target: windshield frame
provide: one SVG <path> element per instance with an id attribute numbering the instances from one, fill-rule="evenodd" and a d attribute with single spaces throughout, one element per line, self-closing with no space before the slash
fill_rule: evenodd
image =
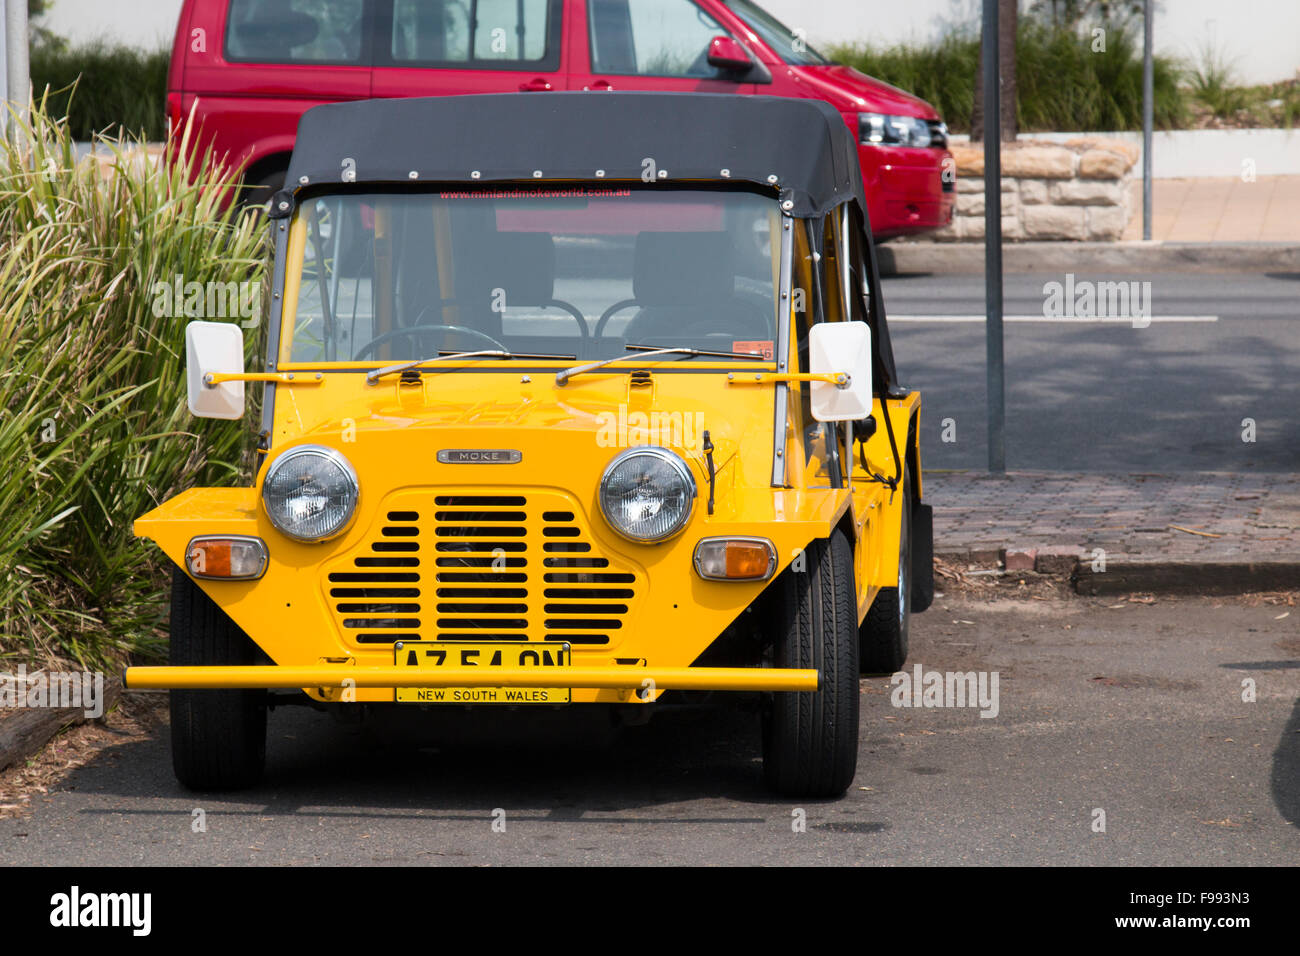
<path id="1" fill-rule="evenodd" d="M 787 359 L 780 342 L 788 344 L 790 331 L 790 287 L 792 246 L 789 242 L 791 218 L 779 209 L 777 191 L 752 182 L 717 180 L 677 183 L 669 186 L 622 180 L 566 181 L 437 182 L 421 183 L 417 190 L 401 184 L 369 182 L 300 191 L 291 217 L 278 221 L 276 243 L 276 273 L 273 300 L 273 327 L 268 336 L 268 369 L 283 371 L 340 372 L 369 372 L 393 364 L 393 360 L 372 357 L 359 361 L 292 361 L 293 334 L 309 242 L 306 209 L 311 201 L 326 198 L 373 194 L 405 195 L 479 191 L 488 192 L 511 189 L 544 191 L 569 188 L 624 189 L 648 193 L 679 193 L 683 192 L 746 193 L 772 201 L 781 230 L 775 299 L 774 359 L 696 357 L 690 360 L 691 368 L 760 369 L 776 365 L 782 371 Z M 439 372 L 511 372 L 560 369 L 573 365 L 573 359 L 536 359 L 521 357 L 475 360 L 467 364 L 451 363 L 439 368 Z M 668 355 L 626 366 L 625 373 L 651 365 L 681 363 L 681 357 Z"/>

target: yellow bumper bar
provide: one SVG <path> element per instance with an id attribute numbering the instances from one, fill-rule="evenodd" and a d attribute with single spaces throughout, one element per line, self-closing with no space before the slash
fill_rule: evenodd
<path id="1" fill-rule="evenodd" d="M 299 666 L 147 666 L 127 668 L 122 678 L 127 690 L 170 689 L 210 689 L 460 687 L 549 687 L 639 689 L 650 685 L 659 690 L 774 691 L 817 691 L 819 681 L 818 671 L 811 669 L 737 668 L 644 668 L 621 666 L 552 668 L 509 668 L 457 667 L 436 668 L 386 667 L 362 667 L 331 665 Z"/>

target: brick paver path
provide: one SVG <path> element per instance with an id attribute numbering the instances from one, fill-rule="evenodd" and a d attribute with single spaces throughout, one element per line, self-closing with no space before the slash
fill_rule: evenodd
<path id="1" fill-rule="evenodd" d="M 958 559 L 971 553 L 1006 548 L 1084 555 L 1102 547 L 1110 558 L 1135 560 L 1242 561 L 1300 560 L 1300 475 L 1213 473 L 1151 474 L 1094 474 L 1047 472 L 1019 472 L 996 476 L 981 472 L 925 473 L 924 496 L 934 505 L 936 554 Z M 1215 538 L 1188 532 L 1206 532 Z"/>

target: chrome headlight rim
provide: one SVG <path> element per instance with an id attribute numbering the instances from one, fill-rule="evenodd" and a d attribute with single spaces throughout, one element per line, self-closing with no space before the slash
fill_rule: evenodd
<path id="1" fill-rule="evenodd" d="M 276 530 L 293 540 L 304 543 L 317 543 L 331 540 L 346 532 L 353 522 L 357 513 L 360 495 L 359 478 L 353 465 L 341 452 L 328 446 L 312 444 L 307 444 L 294 447 L 282 453 L 270 462 L 263 477 L 261 492 L 263 510 Z M 320 536 L 302 536 L 282 524 L 267 500 L 267 488 L 276 471 L 294 459 L 302 456 L 312 456 L 325 459 L 338 467 L 348 483 L 351 501 L 347 516 L 330 533 Z"/>
<path id="2" fill-rule="evenodd" d="M 607 525 L 624 539 L 639 544 L 656 544 L 669 540 L 682 532 L 690 522 L 698 494 L 698 485 L 690 468 L 681 456 L 665 447 L 647 445 L 624 450 L 611 459 L 605 468 L 598 489 L 598 506 Z M 638 536 L 619 526 L 611 516 L 605 505 L 608 484 L 616 468 L 630 458 L 643 456 L 656 458 L 668 464 L 685 483 L 688 493 L 687 503 L 680 518 L 668 531 L 656 536 Z"/>

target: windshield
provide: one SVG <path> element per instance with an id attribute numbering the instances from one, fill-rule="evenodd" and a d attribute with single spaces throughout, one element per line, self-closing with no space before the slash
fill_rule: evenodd
<path id="1" fill-rule="evenodd" d="M 376 365 L 433 357 L 446 350 L 485 351 L 558 355 L 594 360 L 625 354 L 627 345 L 771 353 L 775 337 L 779 243 L 771 242 L 781 222 L 776 200 L 748 192 L 581 186 L 542 189 L 509 187 L 468 191 L 390 192 L 321 196 L 306 200 L 297 213 L 290 244 L 289 273 L 297 271 L 296 309 L 293 282 L 288 283 L 280 362 L 317 364 L 356 361 Z"/>
<path id="2" fill-rule="evenodd" d="M 791 30 L 765 10 L 749 0 L 723 0 L 726 6 L 739 17 L 786 63 L 796 65 L 827 65 L 832 62 L 808 44 L 802 30 Z"/>

